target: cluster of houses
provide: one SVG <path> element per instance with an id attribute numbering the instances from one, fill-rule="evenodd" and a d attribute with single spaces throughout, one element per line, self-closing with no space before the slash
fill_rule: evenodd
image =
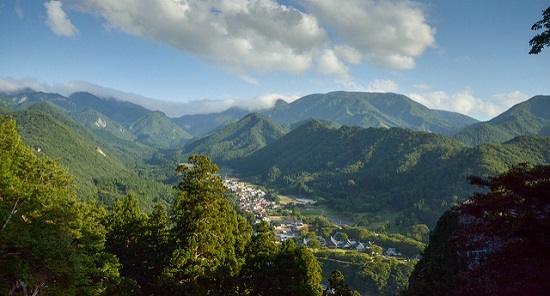
<path id="1" fill-rule="evenodd" d="M 333 249 L 355 250 L 359 252 L 363 252 L 370 248 L 373 244 L 371 241 L 364 243 L 358 241 L 347 239 L 341 241 L 335 238 L 337 235 L 332 236 L 328 239 L 318 236 L 315 238 L 300 238 L 300 233 L 301 229 L 308 226 L 300 220 L 283 220 L 280 225 L 275 226 L 275 232 L 277 241 L 282 241 L 290 239 L 294 239 L 298 245 L 303 245 L 308 246 L 308 244 L 311 240 L 315 240 L 319 241 L 321 245 Z M 397 256 L 394 248 L 393 253 Z"/>
<path id="2" fill-rule="evenodd" d="M 243 183 L 233 179 L 224 179 L 224 185 L 235 195 L 238 207 L 247 212 L 254 214 L 258 219 L 258 224 L 260 219 L 265 220 L 269 222 L 269 211 L 274 209 L 279 205 L 266 199 L 266 193 L 260 189 L 256 189 Z M 273 224 L 277 242 L 291 239 L 295 240 L 298 245 L 307 245 L 314 238 L 300 238 L 300 233 L 303 228 L 309 226 L 300 220 L 284 220 L 279 223 Z M 333 249 L 354 250 L 360 252 L 364 252 L 369 250 L 374 243 L 369 241 L 365 243 L 349 239 L 341 240 L 336 239 L 337 234 L 328 239 L 318 236 L 314 239 L 319 241 L 321 245 Z M 389 256 L 402 256 L 393 248 L 387 248 L 384 253 Z"/>
<path id="3" fill-rule="evenodd" d="M 266 200 L 266 193 L 262 190 L 251 187 L 242 182 L 232 179 L 225 179 L 224 184 L 229 190 L 231 192 L 235 194 L 237 203 L 240 209 L 253 214 L 257 217 L 267 217 L 268 211 L 273 209 L 277 207 L 276 203 Z"/>

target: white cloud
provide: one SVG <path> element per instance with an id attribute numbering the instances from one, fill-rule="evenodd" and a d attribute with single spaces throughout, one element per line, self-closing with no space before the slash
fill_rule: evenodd
<path id="1" fill-rule="evenodd" d="M 311 67 L 314 50 L 325 45 L 327 41 L 326 32 L 318 26 L 315 18 L 290 7 L 282 6 L 271 0 L 243 1 L 228 0 L 208 1 L 189 0 L 185 1 L 151 0 L 80 0 L 74 2 L 76 9 L 102 16 L 107 22 L 106 26 L 134 35 L 166 44 L 183 52 L 211 60 L 237 73 L 251 70 L 259 72 L 276 71 L 285 71 L 295 73 L 303 72 Z"/>
<path id="2" fill-rule="evenodd" d="M 58 93 L 64 96 L 68 96 L 75 92 L 89 92 L 99 97 L 108 98 L 131 102 L 139 105 L 151 110 L 158 110 L 163 112 L 168 116 L 173 117 L 177 117 L 188 114 L 202 114 L 220 112 L 224 111 L 230 108 L 236 107 L 250 111 L 255 111 L 270 108 L 274 106 L 277 100 L 282 100 L 290 103 L 299 98 L 300 95 L 290 94 L 266 93 L 256 97 L 250 98 L 236 98 L 221 100 L 208 100 L 210 99 L 189 101 L 184 103 L 154 99 L 137 94 L 122 91 L 82 81 L 72 81 L 50 85 L 39 82 L 33 79 L 26 79 L 20 80 L 9 78 L 0 78 L 0 93 L 13 94 L 28 89 L 47 92 Z"/>
<path id="3" fill-rule="evenodd" d="M 212 61 L 241 76 L 248 71 L 264 72 L 273 71 L 283 71 L 293 73 L 301 73 L 315 67 L 320 73 L 344 75 L 349 71 L 347 63 L 356 64 L 367 61 L 378 66 L 398 68 L 413 68 L 417 57 L 428 47 L 433 46 L 435 30 L 426 23 L 423 8 L 411 1 L 403 0 L 394 1 L 350 0 L 302 0 L 300 9 L 280 4 L 274 0 L 116 0 L 73 0 L 71 8 L 101 16 L 106 21 L 105 26 L 110 29 L 115 29 L 137 36 L 169 45 L 185 53 Z"/>
<path id="4" fill-rule="evenodd" d="M 431 85 L 427 84 L 416 84 L 418 85 L 414 85 L 414 86 L 416 89 L 425 91 L 431 89 L 432 87 Z"/>
<path id="5" fill-rule="evenodd" d="M 78 31 L 74 25 L 71 22 L 62 8 L 62 2 L 53 0 L 48 2 L 44 3 L 46 9 L 47 15 L 46 23 L 51 30 L 57 35 L 69 37 L 74 36 Z"/>
<path id="6" fill-rule="evenodd" d="M 326 74 L 337 74 L 344 75 L 348 72 L 348 68 L 340 61 L 333 50 L 327 50 L 329 49 L 323 51 L 318 59 L 318 63 L 317 68 L 319 73 Z"/>
<path id="7" fill-rule="evenodd" d="M 7 78 L 0 78 L 0 92 L 10 94 L 18 92 L 26 89 L 30 89 L 38 91 L 43 91 L 47 88 L 45 86 L 34 79 L 26 79 L 18 80 L 5 77 Z"/>
<path id="8" fill-rule="evenodd" d="M 172 110 L 172 116 L 179 116 L 187 114 L 205 114 L 225 111 L 231 108 L 238 108 L 250 111 L 255 111 L 267 109 L 273 107 L 278 99 L 290 103 L 299 98 L 301 96 L 295 95 L 288 95 L 273 93 L 267 93 L 257 97 L 245 99 L 240 99 L 210 100 L 197 100 L 179 104 L 178 110 Z"/>
<path id="9" fill-rule="evenodd" d="M 435 29 L 428 25 L 421 6 L 411 1 L 397 1 L 349 0 L 345 1 L 339 0 L 304 0 L 308 12 L 316 16 L 323 27 L 336 33 L 335 40 L 346 44 L 346 46 L 361 54 L 362 58 L 377 66 L 405 69 L 409 69 L 415 66 L 414 58 L 419 56 L 429 47 L 435 47 Z"/>
<path id="10" fill-rule="evenodd" d="M 399 88 L 399 87 L 396 82 L 395 82 L 391 80 L 374 80 L 369 83 L 369 85 L 366 91 L 373 92 L 397 92 Z"/>
<path id="11" fill-rule="evenodd" d="M 524 101 L 528 99 L 530 97 L 529 96 L 519 91 L 513 91 L 515 92 L 501 94 L 497 94 L 492 96 L 492 101 L 496 104 L 498 104 L 511 107 L 516 104 Z"/>
<path id="12" fill-rule="evenodd" d="M 412 93 L 407 96 L 431 109 L 438 109 L 456 112 L 467 115 L 480 120 L 488 120 L 498 115 L 512 107 L 513 105 L 528 99 L 527 95 L 517 91 L 506 94 L 499 94 L 495 95 L 489 100 L 484 100 L 475 96 L 471 90 L 468 88 L 457 93 L 449 95 L 444 92 L 439 91 L 424 93 Z"/>

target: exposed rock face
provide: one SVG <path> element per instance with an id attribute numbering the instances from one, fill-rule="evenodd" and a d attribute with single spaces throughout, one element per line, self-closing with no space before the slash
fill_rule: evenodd
<path id="1" fill-rule="evenodd" d="M 96 126 L 102 128 L 106 128 L 107 124 L 107 122 L 101 118 L 99 117 L 98 117 L 96 122 L 95 123 Z"/>
<path id="2" fill-rule="evenodd" d="M 106 157 L 107 156 L 102 150 L 100 147 L 96 147 L 96 151 L 102 155 Z"/>

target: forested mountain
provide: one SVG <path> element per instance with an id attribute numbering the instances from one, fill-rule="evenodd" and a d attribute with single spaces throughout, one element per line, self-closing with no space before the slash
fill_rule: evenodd
<path id="1" fill-rule="evenodd" d="M 477 122 L 475 119 L 452 112 L 437 112 L 429 109 L 403 95 L 387 93 L 341 92 L 333 92 L 325 94 L 314 94 L 303 97 L 287 105 L 280 105 L 264 112 L 269 117 L 281 124 L 288 124 L 293 122 L 312 118 L 329 120 L 344 125 L 349 125 L 365 127 L 400 127 L 423 131 L 429 131 L 449 135 L 470 124 Z"/>
<path id="2" fill-rule="evenodd" d="M 143 161 L 132 154 L 126 154 L 128 148 L 120 148 L 100 138 L 65 114 L 45 103 L 40 103 L 31 106 L 31 110 L 23 110 L 7 113 L 16 120 L 19 128 L 19 133 L 27 145 L 34 148 L 38 153 L 42 153 L 52 158 L 59 159 L 60 163 L 67 166 L 71 175 L 75 177 L 75 182 L 79 190 L 79 194 L 83 199 L 92 200 L 97 200 L 99 204 L 109 207 L 118 199 L 131 192 L 140 196 L 140 202 L 145 208 L 151 209 L 153 200 L 162 200 L 167 201 L 171 195 L 171 188 L 144 174 L 140 178 L 134 169 Z M 144 149 L 136 152 L 144 152 L 148 150 Z M 131 166 L 127 166 L 127 162 L 132 162 Z"/>
<path id="3" fill-rule="evenodd" d="M 550 136 L 550 96 L 536 96 L 526 101 L 518 104 L 496 117 L 486 122 L 479 123 L 469 126 L 454 137 L 469 145 L 475 146 L 484 143 L 502 143 L 521 135 L 533 135 Z"/>
<path id="4" fill-rule="evenodd" d="M 199 136 L 208 134 L 212 132 L 226 124 L 237 121 L 250 112 L 246 110 L 237 108 L 231 108 L 227 110 L 219 113 L 185 115 L 173 119 L 173 121 L 190 134 L 194 136 Z"/>
<path id="5" fill-rule="evenodd" d="M 0 114 L 10 112 L 11 110 L 3 104 L 1 103 L 0 103 Z"/>
<path id="6" fill-rule="evenodd" d="M 35 91 L 31 89 L 26 89 L 14 94 L 8 94 L 0 93 L 0 99 L 9 109 L 14 110 L 23 110 L 27 109 L 35 103 L 48 102 L 53 105 L 65 111 L 72 111 L 76 108 L 76 104 L 69 99 L 61 95 L 54 93 L 46 93 L 39 91 Z"/>
<path id="7" fill-rule="evenodd" d="M 83 203 L 75 194 L 74 185 L 67 171 L 48 157 L 37 156 L 20 138 L 14 120 L 2 117 L 0 121 L 0 177 L 0 216 L 2 220 L 0 231 L 0 295 L 98 295 L 102 292 L 109 294 L 118 294 L 107 287 L 115 287 L 123 281 L 118 272 L 118 260 L 114 255 L 106 252 L 104 247 L 106 230 L 102 223 L 105 216 L 105 210 L 98 208 L 92 203 Z M 60 125 L 41 112 L 32 111 L 34 116 L 41 117 L 46 125 L 60 127 L 54 132 L 65 132 Z"/>
<path id="8" fill-rule="evenodd" d="M 71 211 L 83 204 L 71 202 L 60 219 L 76 219 L 70 235 L 63 238 L 62 251 L 70 257 L 71 246 L 80 246 L 78 239 L 86 213 L 94 213 L 88 220 L 95 236 L 91 241 L 99 240 L 96 253 L 108 259 L 113 272 L 108 276 L 88 266 L 97 276 L 88 281 L 102 287 L 123 288 L 129 294 L 140 292 L 174 294 L 185 291 L 217 295 L 228 289 L 250 295 L 302 293 L 320 294 L 319 265 L 307 248 L 290 243 L 276 244 L 270 227 L 258 227 L 256 237 L 243 217 L 236 214 L 225 199 L 217 168 L 204 156 L 186 157 L 203 153 L 242 180 L 266 187 L 275 198 L 278 194 L 312 198 L 317 203 L 310 206 L 343 217 L 356 227 L 341 226 L 343 234 L 376 242 L 375 247 L 389 248 L 399 242 L 401 251 L 411 258 L 423 248 L 421 231 L 414 233 L 410 230 L 423 228 L 426 235 L 442 213 L 471 195 L 475 189 L 466 182 L 469 175 L 495 176 L 520 163 L 547 164 L 550 160 L 550 137 L 546 136 L 549 118 L 548 97 L 537 97 L 518 105 L 489 122 L 473 125 L 480 130 L 490 125 L 485 135 L 504 137 L 496 143 L 485 143 L 466 126 L 476 120 L 455 113 L 428 109 L 401 95 L 339 92 L 307 96 L 292 103 L 278 102 L 274 108 L 251 114 L 241 109 L 233 109 L 218 114 L 189 116 L 175 119 L 130 103 L 96 97 L 85 92 L 69 96 L 28 91 L 15 95 L 0 94 L 0 112 L 16 118 L 22 140 L 34 151 L 21 153 L 30 161 L 25 164 L 11 152 L 5 152 L 0 167 L 2 173 L 0 207 L 2 219 L 13 216 L 17 223 L 7 223 L 6 233 L 16 242 L 19 228 L 29 223 L 46 227 L 44 243 L 56 237 L 48 231 L 61 225 L 49 226 L 50 220 L 41 220 L 44 212 L 31 207 L 32 221 L 27 223 L 27 213 L 10 214 L 21 200 L 30 201 L 38 197 L 45 201 L 49 192 L 62 192 L 64 187 L 49 188 L 50 173 L 37 173 L 27 185 L 20 167 L 32 173 L 35 163 L 42 171 L 50 156 L 57 159 L 75 179 L 79 200 L 91 200 L 109 210 L 109 214 L 88 204 L 74 217 Z M 363 282 L 357 287 L 374 294 L 395 294 L 404 284 L 404 274 L 411 272 L 413 261 L 383 258 L 375 254 L 361 254 L 354 263 L 345 263 L 340 256 L 350 258 L 348 253 L 324 252 L 315 253 L 326 268 L 345 267 L 345 271 L 359 273 L 349 279 Z M 28 260 L 3 234 L 0 238 L 0 266 L 20 266 L 14 260 Z M 36 254 L 55 255 L 47 242 L 42 250 L 40 244 L 25 236 L 22 245 Z M 311 229 L 306 234 L 326 233 L 320 217 L 308 217 Z M 10 119 L 2 118 L 1 131 L 14 138 L 15 128 Z M 5 281 L 0 281 L 0 291 L 6 291 L 15 282 L 0 269 Z M 280 213 L 301 217 L 299 205 L 291 209 L 281 209 Z M 73 253 L 88 258 L 89 252 L 76 248 Z M 39 270 L 28 277 L 39 281 L 43 273 Z M 80 264 L 58 272 L 66 276 Z M 466 127 L 455 139 L 442 134 L 452 134 Z M 0 148 L 9 148 L 10 142 L 1 141 Z M 36 195 L 25 195 L 34 188 L 39 188 Z M 86 271 L 74 278 L 90 278 Z M 363 226 L 374 227 L 378 232 L 364 230 Z M 474 146 L 467 139 L 485 144 Z M 61 206 L 52 208 L 54 213 L 63 210 Z M 116 254 L 120 266 L 109 254 Z M 190 133 L 203 136 L 191 139 Z M 26 211 L 27 201 L 20 208 Z M 325 279 L 331 271 L 324 270 Z M 28 155 L 40 155 L 37 160 Z M 189 161 L 192 165 L 177 165 Z M 40 186 L 38 179 L 47 181 Z M 59 205 L 68 204 L 63 198 Z M 300 281 L 297 285 L 285 284 Z"/>
<path id="9" fill-rule="evenodd" d="M 107 116 L 98 112 L 90 107 L 88 107 L 81 111 L 69 113 L 70 116 L 83 125 L 89 129 L 97 133 L 97 131 L 102 131 L 102 133 L 108 133 L 117 138 L 124 140 L 130 141 L 134 141 L 137 137 L 133 134 L 126 128 L 117 122 L 113 120 Z"/>
<path id="10" fill-rule="evenodd" d="M 75 103 L 75 108 L 67 111 L 80 111 L 89 107 L 100 113 L 105 115 L 126 127 L 128 127 L 141 118 L 151 113 L 151 111 L 136 104 L 111 98 L 101 98 L 86 92 L 77 92 L 70 95 L 71 102 Z"/>
<path id="11" fill-rule="evenodd" d="M 303 97 L 291 103 L 287 103 L 281 100 L 272 108 L 258 111 L 281 125 L 287 125 L 308 120 L 313 118 L 323 120 L 332 121 L 342 125 L 349 125 L 365 127 L 400 127 L 423 131 L 429 131 L 448 135 L 452 135 L 469 125 L 476 123 L 476 119 L 456 113 L 429 109 L 403 95 L 388 93 L 346 92 L 341 91 L 324 94 L 314 94 Z M 176 123 L 195 136 L 212 131 L 222 124 L 240 119 L 247 111 L 235 108 L 221 113 L 197 115 L 186 115 L 176 119 Z"/>
<path id="12" fill-rule="evenodd" d="M 142 117 L 134 122 L 129 126 L 129 130 L 137 137 L 137 141 L 153 147 L 166 148 L 176 148 L 182 145 L 186 141 L 193 137 L 190 135 L 174 123 L 163 113 L 159 111 L 154 111 Z"/>
<path id="13" fill-rule="evenodd" d="M 248 157 L 227 163 L 245 177 L 254 177 L 259 182 L 278 188 L 283 193 L 302 195 L 317 199 L 331 208 L 350 213 L 370 213 L 370 219 L 384 212 L 396 213 L 394 223 L 401 226 L 423 223 L 433 226 L 440 214 L 452 204 L 465 199 L 472 191 L 466 181 L 466 177 L 472 174 L 483 175 L 500 173 L 511 165 L 523 162 L 539 164 L 550 162 L 550 137 L 525 137 L 503 144 L 489 144 L 471 148 L 454 139 L 436 134 L 397 128 L 367 128 L 344 126 L 338 129 L 329 128 L 318 121 L 311 121 Z"/>
<path id="14" fill-rule="evenodd" d="M 219 163 L 223 163 L 233 159 L 239 159 L 247 156 L 270 144 L 284 135 L 289 131 L 260 113 L 252 113 L 237 122 L 229 124 L 210 135 L 193 141 L 185 145 L 185 154 L 202 154 L 207 155 L 212 159 Z"/>
<path id="15" fill-rule="evenodd" d="M 72 116 L 87 127 L 99 127 L 104 131 L 97 133 L 104 137 L 116 141 L 132 141 L 136 138 L 138 143 L 143 143 L 156 148 L 174 148 L 192 137 L 183 130 L 162 112 L 149 110 L 135 104 L 110 98 L 101 98 L 86 92 L 77 92 L 67 97 L 52 93 L 35 92 L 29 90 L 13 94 L 0 94 L 0 101 L 13 110 L 24 110 L 37 103 L 47 103 Z"/>

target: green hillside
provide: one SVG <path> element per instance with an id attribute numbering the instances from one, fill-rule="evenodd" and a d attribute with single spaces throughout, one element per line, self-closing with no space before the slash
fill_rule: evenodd
<path id="1" fill-rule="evenodd" d="M 400 227 L 420 223 L 433 226 L 440 214 L 452 204 L 465 199 L 474 190 L 466 183 L 466 177 L 472 174 L 485 175 L 502 172 L 514 163 L 527 162 L 538 164 L 550 162 L 550 137 L 525 137 L 499 145 L 487 145 L 471 148 L 454 139 L 436 134 L 397 128 L 365 128 L 344 126 L 338 129 L 329 128 L 318 121 L 313 121 L 298 128 L 278 140 L 246 158 L 228 163 L 244 176 L 278 189 L 283 194 L 297 194 L 316 199 L 330 208 L 349 215 L 364 214 L 361 219 L 371 221 L 389 219 L 384 213 L 391 213 L 393 226 Z"/>
<path id="2" fill-rule="evenodd" d="M 521 135 L 533 135 L 550 136 L 550 96 L 535 96 L 535 97 L 514 106 L 500 115 L 486 122 L 476 124 L 469 127 L 455 136 L 455 138 L 469 145 L 475 146 L 484 143 L 502 143 Z"/>
<path id="3" fill-rule="evenodd" d="M 116 100 L 111 98 L 100 98 L 92 94 L 85 92 L 77 92 L 70 95 L 70 99 L 77 107 L 71 111 L 81 111 L 89 107 L 100 113 L 105 115 L 126 127 L 129 127 L 130 125 L 144 116 L 148 115 L 151 111 L 143 107 L 129 102 Z"/>
<path id="4" fill-rule="evenodd" d="M 0 103 L 0 114 L 7 113 L 11 111 L 9 108 L 4 105 L 5 104 Z"/>
<path id="5" fill-rule="evenodd" d="M 65 111 L 72 111 L 77 106 L 70 99 L 63 96 L 59 94 L 53 93 L 49 93 L 39 92 L 28 89 L 14 94 L 0 94 L 0 101 L 8 107 L 13 110 L 23 110 L 27 109 L 35 103 L 48 102 L 53 105 Z"/>
<path id="6" fill-rule="evenodd" d="M 136 136 L 131 133 L 125 128 L 117 122 L 102 114 L 96 111 L 90 107 L 78 112 L 70 113 L 70 116 L 83 125 L 89 129 L 95 132 L 100 130 L 105 133 L 110 133 L 114 136 L 123 140 L 132 141 L 136 139 Z"/>
<path id="7" fill-rule="evenodd" d="M 400 127 L 423 131 L 429 131 L 449 135 L 470 124 L 477 122 L 474 118 L 449 112 L 433 111 L 403 95 L 388 93 L 341 92 L 322 94 L 314 94 L 306 96 L 286 105 L 282 104 L 271 110 L 265 112 L 265 114 L 280 124 L 287 124 L 297 121 L 313 118 L 329 120 L 340 124 L 367 127 Z"/>
<path id="8" fill-rule="evenodd" d="M 344 92 L 340 91 L 323 94 L 314 94 L 303 97 L 291 103 L 287 103 L 279 99 L 273 108 L 263 110 L 258 112 L 267 116 L 276 122 L 285 126 L 313 119 L 327 120 L 343 125 L 349 125 L 365 127 L 400 127 L 423 131 L 429 131 L 449 135 L 453 135 L 465 127 L 478 122 L 472 118 L 458 113 L 429 109 L 403 95 L 386 93 Z M 236 121 L 246 114 L 245 110 L 235 108 L 219 113 L 207 114 L 187 115 L 174 119 L 177 124 L 194 136 L 203 135 L 209 133 L 228 122 Z"/>
<path id="9" fill-rule="evenodd" d="M 217 113 L 205 114 L 185 115 L 173 119 L 174 122 L 190 134 L 196 136 L 206 135 L 214 131 L 222 126 L 231 122 L 236 122 L 250 112 L 237 108 L 232 108 L 223 112 Z"/>
<path id="10" fill-rule="evenodd" d="M 287 133 L 287 130 L 264 116 L 257 113 L 253 113 L 236 122 L 229 124 L 212 134 L 186 144 L 185 148 L 186 154 L 203 154 L 216 161 L 222 163 L 231 160 L 245 157 L 262 148 L 280 138 Z"/>
<path id="11" fill-rule="evenodd" d="M 163 148 L 176 148 L 191 138 L 193 137 L 187 133 L 173 122 L 163 113 L 159 111 L 154 111 L 144 116 L 131 124 L 129 130 L 137 137 L 137 141 L 154 147 Z"/>
<path id="12" fill-rule="evenodd" d="M 131 191 L 140 197 L 140 203 L 147 209 L 151 209 L 154 200 L 162 200 L 166 201 L 171 198 L 172 192 L 169 186 L 163 184 L 149 176 L 148 171 L 141 172 L 141 177 L 117 158 L 111 151 L 119 151 L 97 137 L 84 127 L 46 103 L 34 104 L 31 110 L 25 110 L 9 113 L 16 121 L 19 128 L 19 133 L 24 142 L 38 153 L 43 153 L 50 157 L 58 159 L 61 164 L 69 168 L 69 173 L 75 177 L 75 182 L 79 190 L 79 196 L 84 200 L 93 200 L 102 205 L 109 207 L 118 199 L 123 197 Z M 131 168 L 140 166 L 140 162 L 136 161 Z"/>

